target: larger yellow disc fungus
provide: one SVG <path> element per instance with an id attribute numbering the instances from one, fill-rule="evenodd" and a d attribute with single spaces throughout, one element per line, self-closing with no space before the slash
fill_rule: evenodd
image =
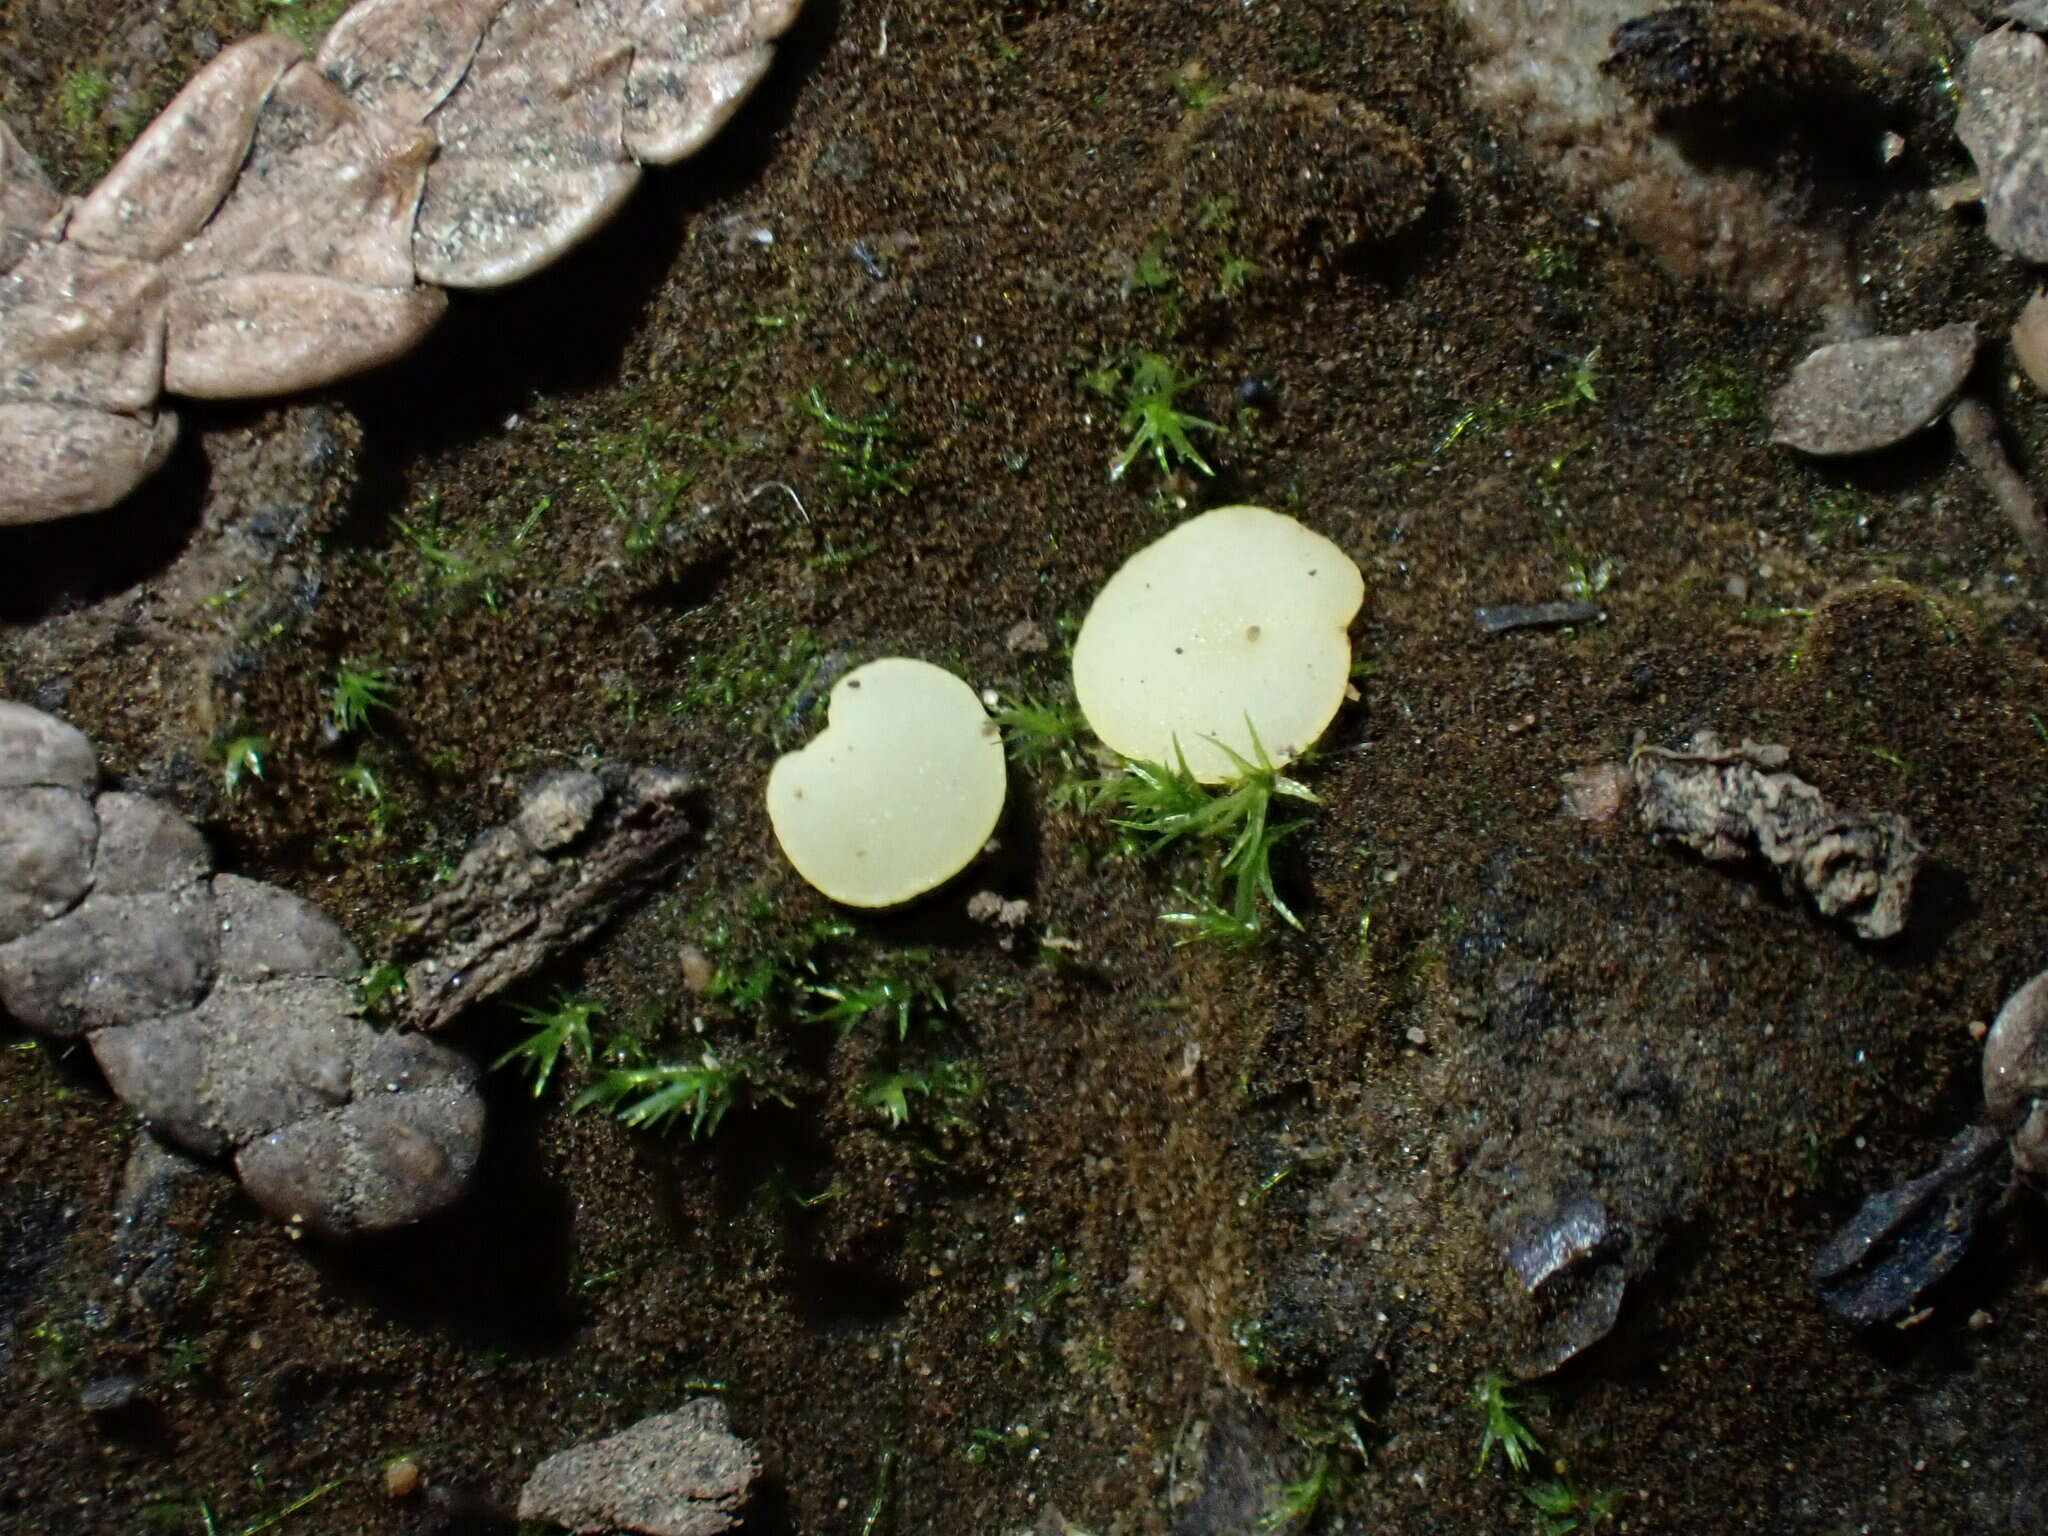
<path id="1" fill-rule="evenodd" d="M 1276 767 L 1306 750 L 1325 731 L 1346 696 L 1351 660 L 1348 627 L 1363 601 L 1364 583 L 1356 564 L 1333 542 L 1288 516 L 1255 506 L 1233 506 L 1198 515 L 1135 553 L 1106 583 L 1081 626 L 1072 657 L 1076 698 L 1090 726 L 1106 745 L 1125 756 L 1172 764 L 1180 752 L 1197 779 L 1217 783 L 1242 774 L 1240 759 L 1256 763 L 1261 749 Z"/>

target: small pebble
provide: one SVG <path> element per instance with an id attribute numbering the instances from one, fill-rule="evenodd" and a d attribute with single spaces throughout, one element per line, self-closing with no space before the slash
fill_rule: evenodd
<path id="1" fill-rule="evenodd" d="M 1577 820 L 1603 824 L 1615 820 L 1628 806 L 1634 791 L 1634 779 L 1627 763 L 1611 762 L 1586 767 L 1564 776 L 1563 806 L 1567 814 Z"/>
<path id="2" fill-rule="evenodd" d="M 1028 921 L 1030 913 L 1029 901 L 1022 899 L 1006 899 L 996 892 L 983 890 L 970 897 L 966 907 L 966 914 L 971 921 L 1007 928 L 1015 928 Z"/>
<path id="3" fill-rule="evenodd" d="M 2048 394 L 2048 294 L 2036 293 L 2025 305 L 2010 332 L 2013 353 L 2026 375 L 2036 388 Z"/>
<path id="4" fill-rule="evenodd" d="M 410 1458 L 401 1458 L 388 1464 L 384 1470 L 384 1484 L 386 1495 L 394 1499 L 404 1499 L 413 1496 L 419 1489 L 422 1479 L 419 1465 Z"/>
<path id="5" fill-rule="evenodd" d="M 1050 650 L 1050 641 L 1043 628 L 1035 620 L 1025 619 L 1011 625 L 1004 635 L 1004 643 L 1007 649 L 1013 652 L 1027 654 L 1041 654 Z"/>
<path id="6" fill-rule="evenodd" d="M 1842 456 L 1871 452 L 1893 445 L 1936 421 L 1956 399 L 1976 357 L 1977 336 L 1973 325 L 1966 322 L 1911 334 L 1869 337 L 1822 346 L 1805 358 L 1771 399 L 1769 410 L 1773 441 L 1815 456 Z"/>
<path id="7" fill-rule="evenodd" d="M 685 987 L 693 994 L 701 996 L 709 994 L 715 979 L 715 967 L 709 955 L 696 944 L 684 944 L 680 956 L 680 970 Z"/>

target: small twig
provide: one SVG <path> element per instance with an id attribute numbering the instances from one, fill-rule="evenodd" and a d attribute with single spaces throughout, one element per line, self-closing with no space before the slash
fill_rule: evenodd
<path id="1" fill-rule="evenodd" d="M 779 481 L 768 481 L 756 486 L 741 497 L 742 503 L 750 505 L 763 494 L 771 490 L 779 490 L 785 493 L 793 503 L 804 522 L 809 523 L 808 513 L 795 489 L 786 483 Z"/>
<path id="2" fill-rule="evenodd" d="M 1997 420 L 1990 407 L 1976 397 L 1960 398 L 1949 412 L 1949 422 L 1960 449 L 2013 528 L 2034 569 L 2034 583 L 2038 590 L 2048 579 L 2048 531 L 2033 492 L 2006 455 L 2000 440 Z"/>

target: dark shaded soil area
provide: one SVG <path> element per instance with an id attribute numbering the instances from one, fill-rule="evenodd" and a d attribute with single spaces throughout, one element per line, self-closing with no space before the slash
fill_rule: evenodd
<path id="1" fill-rule="evenodd" d="M 1522 1477 L 1476 1463 L 1480 1378 L 1543 1373 L 1565 1325 L 1521 1292 L 1503 1245 L 1574 1196 L 1607 1210 L 1629 1283 L 1613 1332 L 1534 1387 L 1540 1473 L 1619 1493 L 1617 1530 L 2022 1532 L 2048 1509 L 2041 1205 L 2018 1190 L 1916 1327 L 1859 1335 L 1814 1298 L 1810 1255 L 1870 1192 L 1922 1170 L 1978 1111 L 1976 1022 L 2047 961 L 2048 698 L 2043 619 L 2006 526 L 1937 433 L 1870 461 L 1816 468 L 1766 444 L 1759 403 L 1807 341 L 1811 316 L 1757 316 L 1670 281 L 1462 100 L 1459 31 L 1432 4 L 812 2 L 764 86 L 710 151 L 647 180 L 617 222 L 540 278 L 465 296 L 415 357 L 320 400 L 191 409 L 171 470 L 115 512 L 0 538 L 3 691 L 90 733 L 108 768 L 205 822 L 223 865 L 323 902 L 371 953 L 525 775 L 580 757 L 678 762 L 700 776 L 702 833 L 668 891 L 519 1000 L 582 988 L 657 1055 L 714 1045 L 755 1074 L 715 1136 L 653 1135 L 568 1106 L 590 1073 L 572 1065 L 539 1099 L 512 1069 L 492 1074 L 492 1142 L 476 1197 L 432 1229 L 345 1253 L 292 1242 L 220 1177 L 183 1180 L 150 1219 L 169 1240 L 145 1265 L 114 1216 L 131 1129 L 88 1057 L 10 1033 L 0 1078 L 0 1531 L 242 1531 L 320 1488 L 282 1532 L 486 1529 L 540 1455 L 715 1389 L 771 1469 L 749 1531 L 1001 1533 L 1058 1512 L 1089 1532 L 1250 1532 L 1320 1474 L 1329 1493 L 1294 1529 L 1437 1533 L 1540 1529 Z M 1115 857 L 1113 828 L 1062 803 L 1060 762 L 1017 770 L 998 848 L 947 893 L 813 943 L 828 908 L 779 858 L 760 808 L 761 780 L 844 668 L 886 653 L 925 656 L 1008 698 L 1062 698 L 1060 646 L 1109 572 L 1189 511 L 1243 500 L 1286 509 L 1342 544 L 1367 574 L 1359 692 L 1303 775 L 1321 800 L 1276 861 L 1301 927 L 1252 950 L 1180 946 L 1162 923 L 1198 861 Z M 1905 936 L 1874 947 L 1746 873 L 1561 813 L 1562 775 L 1701 728 L 1788 745 L 1795 769 L 1841 803 L 1903 813 L 1932 852 Z M 131 104 L 159 105 L 213 45 L 266 19 L 210 0 L 94 7 L 16 2 L 0 24 L 0 111 L 72 191 L 99 173 Z M 1913 189 L 1857 173 L 1826 216 L 1857 223 L 1882 327 L 2010 323 L 2026 277 Z M 1140 350 L 1173 360 L 1217 475 L 1107 472 L 1125 445 L 1118 383 Z M 951 1008 L 932 1032 L 805 1025 L 801 987 L 913 974 L 937 981 Z M 1874 18 L 1860 41 L 1893 67 L 1921 182 L 1958 173 L 1929 59 Z M 878 1073 L 971 1063 L 982 1097 L 894 1128 L 862 1097 Z M 1576 630 L 1482 635 L 1476 604 L 1547 601 L 1577 578 L 1607 618 Z M 339 744 L 321 725 L 340 665 L 386 668 L 396 707 Z M 785 985 L 763 1006 L 686 989 L 686 945 L 734 977 L 776 961 Z M 2040 396 L 1985 368 L 2024 469 L 2048 424 Z M 1330 99 L 1380 116 L 1326 166 L 1300 125 Z M 108 1424 L 78 1406 L 88 1382 L 138 1376 L 149 1410 Z M 963 915 L 977 889 L 1030 899 L 1029 924 L 1007 939 Z M 486 1063 L 526 1031 L 493 1006 L 455 1032 Z M 225 790 L 222 744 L 264 737 L 262 781 Z M 433 1498 L 387 1499 L 380 1468 L 402 1454 L 424 1467 Z M 83 67 L 114 87 L 87 113 L 64 105 Z M 1051 639 L 1043 655 L 1004 642 L 1021 619 Z"/>

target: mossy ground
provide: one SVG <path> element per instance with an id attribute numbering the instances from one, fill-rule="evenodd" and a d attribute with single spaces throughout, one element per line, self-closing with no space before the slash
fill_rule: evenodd
<path id="1" fill-rule="evenodd" d="M 2048 683 L 2006 528 L 1938 441 L 1840 471 L 1801 464 L 1763 443 L 1756 403 L 1801 347 L 1803 327 L 1673 287 L 1459 103 L 1456 35 L 1434 5 L 812 3 L 762 90 L 712 150 L 646 182 L 617 222 L 540 279 L 465 296 L 419 354 L 317 406 L 192 411 L 172 487 L 204 485 L 203 458 L 325 422 L 332 498 L 304 508 L 292 602 L 239 597 L 233 574 L 166 619 L 167 582 L 102 601 L 104 644 L 65 649 L 66 709 L 118 773 L 185 784 L 228 863 L 326 902 L 371 949 L 526 772 L 583 755 L 678 761 L 701 775 L 704 832 L 670 891 L 548 980 L 602 994 L 619 1018 L 759 1050 L 791 1102 L 740 1108 L 703 1144 L 626 1132 L 501 1077 L 485 1189 L 455 1222 L 346 1255 L 294 1246 L 218 1180 L 186 1198 L 176 1306 L 110 1326 L 105 1231 L 128 1131 L 80 1052 L 24 1043 L 0 1059 L 0 1282 L 16 1328 L 0 1420 L 0 1530 L 202 1530 L 199 1499 L 233 1531 L 338 1478 L 281 1529 L 312 1534 L 416 1528 L 374 1472 L 405 1451 L 438 1483 L 508 1497 L 536 1456 L 718 1383 L 770 1468 L 758 1530 L 1000 1533 L 1053 1506 L 1092 1531 L 1247 1530 L 1348 1421 L 1372 1449 L 1323 1504 L 1328 1529 L 1422 1533 L 1535 1528 L 1510 1479 L 1473 1475 L 1475 1382 L 1512 1364 L 1530 1329 L 1491 1225 L 1514 1200 L 1579 1178 L 1662 1225 L 1616 1336 L 1552 1384 L 1542 1440 L 1636 1530 L 1992 1529 L 2042 1496 L 2039 1211 L 2024 1199 L 1923 1327 L 1860 1340 L 1813 1300 L 1806 1257 L 1867 1192 L 1918 1168 L 1975 1109 L 1973 1020 L 2043 963 Z M 1032 899 L 1032 926 L 1010 951 L 946 900 L 858 925 L 835 961 L 851 974 L 927 948 L 954 1002 L 945 1040 L 987 1084 L 969 1130 L 894 1132 L 857 1095 L 886 1046 L 701 1007 L 683 992 L 685 942 L 772 946 L 827 912 L 777 857 L 758 804 L 762 776 L 840 668 L 882 653 L 923 654 L 1008 695 L 1058 696 L 1061 662 L 1004 646 L 1020 618 L 1058 638 L 1120 559 L 1190 508 L 1242 499 L 1292 509 L 1352 552 L 1369 579 L 1362 691 L 1306 774 L 1323 804 L 1277 862 L 1304 929 L 1253 952 L 1176 947 L 1157 920 L 1184 871 L 1106 859 L 1110 834 L 1022 774 L 985 885 Z M 1702 726 L 1791 745 L 1797 769 L 1843 802 L 1906 813 L 1935 852 L 1908 940 L 1873 950 L 1749 879 L 1559 815 L 1560 774 Z M 1201 81 L 1297 86 L 1366 103 L 1403 127 L 1438 180 L 1424 221 L 1400 241 L 1313 273 L 1234 252 L 1177 154 L 1214 100 Z M 115 4 L 0 25 L 15 73 L 0 108 L 73 188 L 105 162 L 66 72 L 104 71 L 102 115 L 165 99 L 204 52 L 263 16 L 186 0 L 162 11 Z M 1974 236 L 1872 191 L 1868 241 L 1898 256 L 1875 301 L 1894 330 L 1970 317 L 1995 332 L 2024 290 Z M 1231 429 L 1200 444 L 1219 475 L 1111 479 L 1119 411 L 1084 384 L 1144 348 L 1197 377 L 1184 406 Z M 1476 603 L 1542 600 L 1606 567 L 1606 623 L 1564 633 L 1481 636 Z M 387 669 L 396 707 L 340 752 L 320 739 L 326 688 L 344 662 Z M 136 1372 L 164 1408 L 158 1434 L 110 1440 L 75 1407 L 85 1379 Z M 226 798 L 163 768 L 241 730 L 271 742 L 263 783 Z M 14 540 L 36 579 L 133 541 L 132 510 Z M 160 621 L 227 636 L 209 677 L 163 676 L 138 636 Z M 17 629 L 4 659 L 12 697 L 51 687 L 37 630 Z M 1994 379 L 2029 463 L 2048 405 Z M 494 1057 L 519 1026 L 486 1009 L 460 1041 Z M 1931 86 L 1914 141 L 1945 155 Z M 360 755 L 384 799 L 336 786 Z"/>

